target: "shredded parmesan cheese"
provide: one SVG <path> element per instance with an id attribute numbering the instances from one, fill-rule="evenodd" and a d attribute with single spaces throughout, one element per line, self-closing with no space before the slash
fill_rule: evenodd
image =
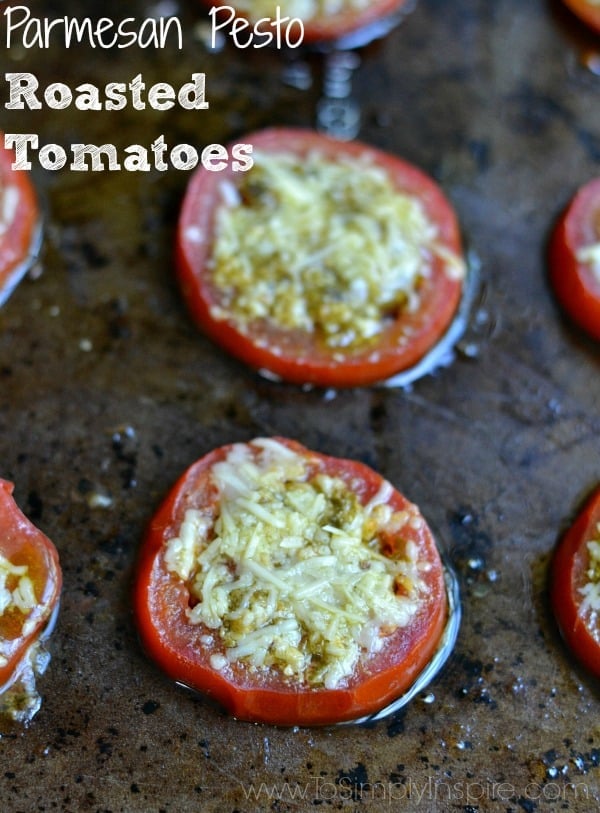
<path id="1" fill-rule="evenodd" d="M 0 620 L 6 619 L 8 624 L 0 626 L 1 630 L 5 626 L 12 627 L 14 623 L 13 619 L 18 618 L 18 626 L 22 635 L 29 635 L 35 623 L 30 616 L 37 604 L 33 583 L 29 575 L 29 568 L 25 565 L 16 565 L 0 553 Z M 0 634 L 0 667 L 6 666 L 9 661 L 7 656 L 10 651 L 10 640 Z"/>
<path id="2" fill-rule="evenodd" d="M 597 281 L 600 283 L 600 242 L 580 248 L 577 252 L 576 255 L 578 262 L 588 264 Z M 600 0 L 597 1 L 600 5 Z"/>
<path id="3" fill-rule="evenodd" d="M 600 522 L 596 527 L 596 534 L 594 538 L 588 541 L 587 546 L 589 558 L 589 563 L 586 575 L 588 580 L 579 590 L 583 598 L 580 607 L 580 613 L 583 615 L 590 613 L 590 622 L 589 627 L 591 631 L 597 629 L 597 614 L 600 609 Z"/>
<path id="4" fill-rule="evenodd" d="M 241 332 L 248 331 L 250 324 L 262 321 L 285 331 L 311 332 L 334 350 L 365 346 L 375 340 L 404 310 L 413 311 L 419 307 L 421 282 L 430 275 L 435 257 L 442 261 L 449 278 L 464 277 L 464 261 L 440 243 L 436 225 L 429 218 L 418 198 L 397 191 L 384 170 L 371 162 L 342 159 L 333 161 L 314 152 L 301 158 L 290 154 L 266 155 L 256 151 L 253 165 L 233 194 L 230 181 L 221 191 L 222 203 L 217 212 L 215 241 L 211 263 L 211 277 L 221 300 L 212 310 L 213 319 L 233 319 Z"/>
<path id="5" fill-rule="evenodd" d="M 28 567 L 24 565 L 14 565 L 0 553 L 0 617 L 11 612 L 17 611 L 26 616 L 36 605 L 36 599 L 32 582 L 28 574 Z"/>
<path id="6" fill-rule="evenodd" d="M 219 645 L 211 657 L 211 665 L 222 672 L 238 661 L 255 670 L 275 668 L 286 678 L 316 686 L 337 687 L 352 675 L 358 663 L 383 647 L 386 636 L 411 622 L 425 598 L 423 574 L 428 564 L 420 561 L 415 543 L 401 543 L 392 555 L 381 553 L 380 534 L 391 531 L 398 537 L 417 509 L 394 512 L 387 503 L 392 488 L 386 483 L 375 497 L 365 506 L 344 481 L 312 468 L 310 459 L 271 439 L 258 439 L 249 444 L 234 444 L 225 459 L 212 467 L 212 482 L 218 493 L 217 513 L 212 518 L 195 509 L 187 511 L 178 535 L 167 542 L 165 560 L 168 570 L 186 583 L 190 593 L 189 623 L 206 627 L 208 641 Z"/>

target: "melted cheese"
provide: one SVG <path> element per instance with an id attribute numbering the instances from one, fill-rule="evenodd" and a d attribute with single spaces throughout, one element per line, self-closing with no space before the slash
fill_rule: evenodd
<path id="1" fill-rule="evenodd" d="M 332 688 L 340 685 L 353 673 L 358 663 L 383 647 L 386 635 L 410 623 L 424 599 L 423 571 L 428 565 L 419 561 L 415 543 L 405 543 L 393 558 L 381 554 L 379 538 L 383 530 L 401 535 L 402 528 L 419 518 L 414 508 L 395 512 L 387 503 L 392 488 L 387 483 L 365 507 L 343 481 L 323 473 L 312 473 L 306 459 L 273 439 L 261 439 L 233 446 L 226 459 L 212 467 L 212 481 L 218 492 L 218 512 L 213 518 L 197 510 L 187 510 L 178 536 L 168 541 L 165 556 L 167 568 L 186 583 L 190 592 L 189 623 L 206 627 L 205 643 L 218 646 L 210 661 L 214 669 L 227 670 L 232 662 L 242 662 L 253 670 L 275 668 L 289 679 Z"/>
<path id="2" fill-rule="evenodd" d="M 8 185 L 10 186 L 3 187 L 0 182 L 0 235 L 5 233 L 14 220 L 19 202 L 19 191 L 17 187 Z"/>
<path id="3" fill-rule="evenodd" d="M 587 546 L 589 561 L 588 569 L 586 575 L 588 580 L 584 586 L 579 589 L 579 591 L 583 597 L 580 607 L 580 611 L 583 615 L 590 610 L 594 616 L 594 624 L 597 611 L 600 611 L 600 523 L 598 523 L 596 529 L 596 534 L 595 538 L 588 541 Z"/>
<path id="4" fill-rule="evenodd" d="M 252 323 L 263 321 L 283 331 L 300 331 L 313 334 L 334 349 L 368 345 L 386 329 L 402 310 L 414 311 L 420 306 L 419 286 L 431 274 L 434 258 L 439 258 L 450 278 L 463 278 L 465 271 L 464 261 L 439 242 L 437 229 L 418 199 L 396 190 L 383 169 L 366 161 L 328 160 L 316 153 L 300 158 L 293 155 L 265 155 L 256 151 L 253 168 L 245 174 L 238 190 L 227 180 L 221 190 L 222 205 L 218 208 L 215 243 L 210 267 L 212 280 L 220 295 L 220 304 L 212 308 L 213 319 L 232 319 L 240 331 L 247 332 Z"/>
<path id="5" fill-rule="evenodd" d="M 588 264 L 597 281 L 600 283 L 600 243 L 596 243 L 584 247 L 578 250 L 576 254 L 577 260 L 581 263 Z"/>
<path id="6" fill-rule="evenodd" d="M 22 634 L 30 634 L 26 618 L 36 606 L 36 598 L 32 580 L 28 574 L 28 567 L 24 565 L 15 565 L 0 553 L 0 618 L 16 612 L 23 616 Z M 5 643 L 0 637 L 0 666 L 4 666 L 9 662 L 2 652 Z"/>

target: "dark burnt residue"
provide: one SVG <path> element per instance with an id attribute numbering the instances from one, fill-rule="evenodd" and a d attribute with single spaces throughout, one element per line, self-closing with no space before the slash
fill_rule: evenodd
<path id="1" fill-rule="evenodd" d="M 138 440 L 134 429 L 129 426 L 125 426 L 114 431 L 112 435 L 112 449 L 119 465 L 122 487 L 127 490 L 133 488 L 137 485 L 137 478 L 136 473 L 138 461 Z"/>
<path id="2" fill-rule="evenodd" d="M 360 802 L 363 792 L 371 788 L 370 786 L 367 767 L 363 763 L 359 763 L 352 769 L 347 771 L 341 770 L 337 773 L 336 782 L 350 797 L 355 802 Z"/>

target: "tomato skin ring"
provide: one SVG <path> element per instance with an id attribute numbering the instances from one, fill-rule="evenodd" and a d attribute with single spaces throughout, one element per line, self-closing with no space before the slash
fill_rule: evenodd
<path id="1" fill-rule="evenodd" d="M 579 661 L 594 675 L 600 678 L 600 641 L 596 639 L 581 616 L 579 610 L 581 600 L 577 593 L 582 583 L 588 560 L 586 544 L 594 535 L 597 523 L 600 522 L 600 487 L 593 492 L 572 524 L 561 538 L 552 560 L 550 594 L 551 602 L 561 635 L 570 649 Z"/>
<path id="2" fill-rule="evenodd" d="M 19 193 L 19 201 L 13 218 L 4 233 L 0 234 L 0 306 L 8 298 L 23 275 L 28 269 L 35 258 L 41 234 L 40 216 L 36 194 L 28 174 L 24 171 L 11 169 L 15 154 L 0 145 L 0 187 L 14 185 Z M 0 132 L 0 139 L 4 137 Z"/>
<path id="3" fill-rule="evenodd" d="M 31 629 L 24 635 L 7 635 L 2 617 L 0 617 L 0 629 L 2 629 L 3 653 L 8 662 L 0 668 L 0 695 L 5 693 L 18 681 L 30 650 L 53 623 L 57 611 L 62 585 L 62 574 L 56 548 L 46 535 L 32 524 L 19 509 L 12 496 L 14 486 L 10 482 L 0 479 L 0 550 L 5 557 L 20 564 L 27 564 L 38 593 L 38 604 L 30 615 Z"/>
<path id="4" fill-rule="evenodd" d="M 591 269 L 577 259 L 576 254 L 581 247 L 595 242 L 600 243 L 600 178 L 596 178 L 583 185 L 574 196 L 560 217 L 552 233 L 549 249 L 550 273 L 550 280 L 558 300 L 571 319 L 596 340 L 600 340 L 600 281 L 596 279 Z"/>
<path id="5" fill-rule="evenodd" d="M 600 7 L 593 7 L 585 0 L 563 0 L 564 4 L 584 23 L 599 34 L 600 32 Z"/>
<path id="6" fill-rule="evenodd" d="M 435 654 L 447 620 L 448 606 L 444 573 L 431 532 L 425 525 L 421 537 L 422 551 L 432 566 L 426 576 L 428 586 L 427 597 L 410 627 L 394 633 L 383 654 L 378 654 L 358 670 L 346 686 L 330 690 L 286 683 L 275 673 L 258 679 L 242 668 L 234 669 L 233 680 L 211 668 L 206 642 L 202 642 L 203 628 L 190 626 L 185 616 L 189 596 L 183 583 L 166 572 L 162 558 L 164 545 L 177 529 L 187 507 L 199 507 L 208 496 L 207 474 L 213 464 L 224 458 L 230 445 L 212 451 L 192 465 L 180 478 L 165 499 L 149 524 L 140 552 L 134 589 L 134 610 L 143 648 L 168 676 L 214 700 L 234 717 L 243 720 L 283 726 L 326 725 L 355 720 L 380 710 L 410 687 Z M 296 452 L 310 455 L 311 460 L 329 473 L 335 472 L 355 485 L 362 501 L 366 503 L 380 488 L 382 478 L 366 465 L 310 452 L 296 442 L 281 438 L 274 438 Z M 390 504 L 398 508 L 411 505 L 395 490 Z"/>
<path id="7" fill-rule="evenodd" d="M 211 172 L 199 170 L 191 177 L 181 210 L 176 241 L 176 268 L 182 292 L 192 318 L 216 344 L 254 369 L 261 370 L 290 383 L 342 388 L 368 385 L 383 381 L 413 366 L 442 338 L 456 314 L 463 291 L 463 281 L 449 275 L 441 258 L 433 257 L 431 277 L 424 281 L 420 291 L 421 307 L 413 313 L 403 313 L 382 335 L 379 344 L 338 357 L 332 350 L 319 345 L 313 337 L 260 326 L 243 333 L 230 318 L 215 318 L 211 310 L 218 298 L 206 268 L 214 226 L 214 216 L 219 187 L 223 180 L 233 181 L 233 171 Z M 438 227 L 440 244 L 458 256 L 462 255 L 460 232 L 454 211 L 437 184 L 422 171 L 401 159 L 359 142 L 342 142 L 309 130 L 274 128 L 245 136 L 242 141 L 267 153 L 292 152 L 301 157 L 315 150 L 334 161 L 341 153 L 348 158 L 367 159 L 384 169 L 400 190 L 419 198 L 427 214 Z M 190 229 L 204 234 L 204 242 L 193 242 L 188 236 Z"/>
<path id="8" fill-rule="evenodd" d="M 303 43 L 309 45 L 330 42 L 342 39 L 400 11 L 407 4 L 408 0 L 376 0 L 363 9 L 349 9 L 333 15 L 316 16 L 309 20 L 303 20 L 304 32 Z M 249 19 L 247 14 L 236 9 L 236 16 Z M 212 7 L 216 4 L 210 0 L 202 0 L 203 4 Z"/>

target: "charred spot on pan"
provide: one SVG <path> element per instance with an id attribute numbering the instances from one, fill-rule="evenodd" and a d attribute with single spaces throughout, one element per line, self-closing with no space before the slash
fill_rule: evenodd
<path id="1" fill-rule="evenodd" d="M 467 142 L 468 151 L 474 162 L 477 168 L 480 172 L 484 172 L 489 168 L 491 163 L 490 150 L 490 142 L 472 139 Z"/>
<path id="2" fill-rule="evenodd" d="M 142 712 L 146 715 L 152 714 L 157 711 L 160 707 L 160 703 L 152 700 L 147 700 L 142 707 Z"/>
<path id="3" fill-rule="evenodd" d="M 113 752 L 113 744 L 102 737 L 99 737 L 96 742 L 97 743 L 98 751 L 101 756 L 111 756 Z"/>
<path id="4" fill-rule="evenodd" d="M 102 268 L 109 264 L 106 256 L 100 252 L 96 245 L 88 241 L 83 241 L 80 246 L 83 257 L 88 267 L 93 268 Z"/>
<path id="5" fill-rule="evenodd" d="M 36 490 L 31 490 L 28 495 L 27 502 L 27 513 L 30 519 L 35 520 L 41 519 L 44 507 L 42 499 Z"/>
<path id="6" fill-rule="evenodd" d="M 470 699 L 473 703 L 486 705 L 493 709 L 497 708 L 497 703 L 491 696 L 488 688 L 485 684 L 486 677 L 493 669 L 493 664 L 484 664 L 481 660 L 472 658 L 463 654 L 457 654 L 455 660 L 457 665 L 462 667 L 466 674 L 466 679 L 462 686 L 456 691 L 455 696 L 459 699 Z"/>
<path id="7" fill-rule="evenodd" d="M 366 766 L 362 763 L 358 763 L 353 770 L 347 771 L 340 770 L 335 780 L 336 783 L 344 788 L 346 792 L 349 792 L 353 801 L 357 802 L 361 801 L 363 791 L 370 786 Z"/>
<path id="8" fill-rule="evenodd" d="M 386 402 L 380 397 L 379 399 L 374 402 L 370 410 L 369 416 L 371 427 L 375 433 L 384 429 L 387 416 Z"/>
<path id="9" fill-rule="evenodd" d="M 560 105 L 550 96 L 538 93 L 532 85 L 524 81 L 519 89 L 508 98 L 508 104 L 513 107 L 509 114 L 512 124 L 512 128 L 522 134 L 529 136 L 542 136 L 554 122 L 561 121 L 572 126 L 572 115 L 567 109 Z"/>
<path id="10" fill-rule="evenodd" d="M 534 813 L 537 809 L 537 803 L 530 799 L 525 798 L 521 797 L 517 800 L 517 804 L 527 813 Z"/>
<path id="11" fill-rule="evenodd" d="M 138 463 L 138 444 L 135 430 L 130 426 L 126 426 L 115 431 L 112 436 L 112 448 L 119 463 L 123 464 L 121 471 L 122 484 L 124 489 L 134 488 L 137 484 L 136 472 Z"/>
<path id="12" fill-rule="evenodd" d="M 110 300 L 108 304 L 108 314 L 107 323 L 109 335 L 114 339 L 126 339 L 131 337 L 132 333 L 131 323 L 128 304 L 125 298 L 121 297 Z"/>
<path id="13" fill-rule="evenodd" d="M 456 661 L 461 665 L 468 676 L 472 678 L 477 678 L 483 675 L 484 670 L 484 666 L 482 661 L 478 659 L 472 659 L 465 655 L 456 655 Z"/>
<path id="14" fill-rule="evenodd" d="M 91 581 L 89 581 L 84 584 L 83 591 L 84 595 L 90 597 L 97 598 L 100 596 L 100 592 L 96 584 Z"/>
<path id="15" fill-rule="evenodd" d="M 115 532 L 114 534 L 100 541 L 99 547 L 102 552 L 112 557 L 118 558 L 128 551 L 128 539 L 126 535 L 120 532 Z"/>
<path id="16" fill-rule="evenodd" d="M 389 738 L 395 737 L 403 733 L 405 729 L 405 721 L 406 709 L 403 709 L 394 715 L 386 727 L 386 732 Z"/>
<path id="17" fill-rule="evenodd" d="M 584 753 L 571 749 L 570 754 L 571 761 L 577 769 L 578 773 L 584 775 L 588 774 L 591 769 L 597 768 L 600 763 L 600 749 L 595 748 L 588 753 Z"/>

